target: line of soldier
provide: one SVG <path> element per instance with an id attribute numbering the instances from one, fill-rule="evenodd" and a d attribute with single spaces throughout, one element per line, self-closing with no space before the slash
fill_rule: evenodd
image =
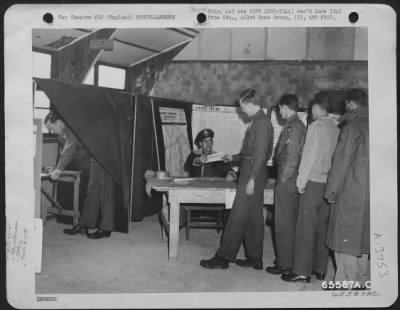
<path id="1" fill-rule="evenodd" d="M 345 102 L 347 111 L 341 118 L 337 126 L 329 116 L 330 106 L 327 94 L 317 93 L 310 106 L 313 120 L 307 129 L 297 115 L 298 99 L 295 94 L 283 94 L 278 103 L 280 115 L 286 120 L 275 151 L 275 160 L 277 164 L 277 181 L 275 190 L 274 233 L 276 249 L 276 259 L 274 265 L 266 268 L 267 272 L 281 276 L 282 280 L 290 282 L 310 282 L 312 274 L 319 280 L 325 280 L 330 249 L 334 253 L 336 264 L 335 281 L 358 281 L 365 284 L 369 277 L 369 154 L 368 101 L 366 93 L 359 89 L 351 89 L 346 94 Z M 248 89 L 241 94 L 239 101 L 242 111 L 252 120 L 245 137 L 241 153 L 224 157 L 226 162 L 239 161 L 241 165 L 237 193 L 223 236 L 221 244 L 213 258 L 206 260 L 201 260 L 200 265 L 208 269 L 228 268 L 231 261 L 240 266 L 263 269 L 263 246 L 264 226 L 262 222 L 263 190 L 268 176 L 265 164 L 271 157 L 272 151 L 273 129 L 270 121 L 263 112 L 259 98 L 254 89 Z M 196 169 L 204 172 L 204 159 L 199 152 L 196 156 L 191 153 L 185 166 L 186 170 Z M 199 133 L 199 142 L 208 139 L 212 142 L 214 134 L 209 128 Z M 242 243 L 245 251 L 245 259 L 235 259 Z"/>

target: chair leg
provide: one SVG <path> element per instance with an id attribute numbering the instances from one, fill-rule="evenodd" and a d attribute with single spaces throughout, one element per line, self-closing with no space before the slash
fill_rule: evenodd
<path id="1" fill-rule="evenodd" d="M 218 211 L 217 226 L 218 224 L 217 232 L 219 235 L 220 229 L 219 227 L 222 226 L 222 215 L 223 211 Z"/>
<path id="2" fill-rule="evenodd" d="M 187 218 L 186 225 L 186 240 L 189 240 L 190 228 L 191 215 L 191 211 L 190 208 L 187 208 L 186 211 Z"/>
<path id="3" fill-rule="evenodd" d="M 158 216 L 158 218 L 161 230 L 161 237 L 163 241 L 164 239 L 164 229 L 161 217 L 161 211 Z"/>

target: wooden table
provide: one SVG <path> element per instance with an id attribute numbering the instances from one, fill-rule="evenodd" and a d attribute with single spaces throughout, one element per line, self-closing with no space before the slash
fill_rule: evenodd
<path id="1" fill-rule="evenodd" d="M 46 180 L 53 181 L 57 185 L 58 182 L 73 183 L 74 189 L 73 206 L 73 210 L 67 210 L 57 201 L 57 197 L 47 192 L 42 185 L 41 190 L 42 194 L 49 200 L 52 206 L 48 209 L 45 204 L 42 203 L 41 212 L 42 219 L 44 224 L 46 224 L 46 216 L 48 212 L 54 214 L 65 215 L 73 217 L 73 225 L 77 225 L 79 220 L 80 213 L 79 212 L 79 193 L 80 177 L 81 171 L 62 171 L 60 177 L 56 180 L 51 180 L 50 175 L 48 174 L 41 174 L 41 179 L 42 181 Z M 57 193 L 56 187 L 53 192 Z"/>
<path id="2" fill-rule="evenodd" d="M 179 242 L 179 220 L 180 204 L 183 203 L 222 204 L 226 204 L 227 190 L 231 191 L 235 191 L 237 184 L 234 182 L 229 182 L 219 178 L 200 178 L 193 180 L 188 184 L 180 184 L 174 183 L 168 180 L 159 180 L 152 178 L 147 180 L 147 191 L 149 195 L 150 189 L 164 193 L 166 197 L 164 201 L 161 213 L 161 219 L 167 231 L 169 237 L 168 252 L 169 259 L 177 259 Z M 275 183 L 269 182 L 266 186 L 264 193 L 264 204 L 273 204 Z"/>

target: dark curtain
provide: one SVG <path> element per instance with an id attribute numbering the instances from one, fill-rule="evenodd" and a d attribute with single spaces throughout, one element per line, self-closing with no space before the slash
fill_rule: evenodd
<path id="1" fill-rule="evenodd" d="M 88 149 L 90 154 L 106 171 L 114 181 L 117 192 L 115 199 L 116 203 L 115 215 L 116 221 L 116 230 L 127 232 L 129 223 L 129 199 L 131 175 L 131 137 L 132 103 L 130 94 L 111 89 L 85 86 L 74 86 L 54 80 L 36 79 L 39 87 L 49 98 L 54 109 L 84 146 Z"/>
<path id="2" fill-rule="evenodd" d="M 134 120 L 134 130 L 133 177 L 133 196 L 132 221 L 140 221 L 146 216 L 154 214 L 160 211 L 162 207 L 162 196 L 158 193 L 153 191 L 151 198 L 145 192 L 145 185 L 144 174 L 146 170 L 165 170 L 165 151 L 161 120 L 159 110 L 160 107 L 180 108 L 184 109 L 187 122 L 187 128 L 190 145 L 192 145 L 191 120 L 192 104 L 189 102 L 177 101 L 168 99 L 138 95 L 135 97 Z"/>
<path id="3" fill-rule="evenodd" d="M 165 152 L 159 108 L 164 107 L 181 108 L 185 111 L 189 141 L 192 146 L 191 119 L 192 103 L 145 96 L 132 96 L 131 94 L 110 89 L 80 85 L 76 86 L 65 84 L 59 81 L 43 79 L 36 79 L 40 89 L 44 91 L 52 103 L 54 110 L 58 113 L 75 135 L 113 179 L 118 193 L 115 198 L 117 208 L 115 209 L 116 231 L 128 231 L 130 220 L 139 221 L 146 216 L 154 214 L 160 211 L 162 206 L 162 196 L 157 193 L 153 193 L 152 197 L 148 197 L 145 191 L 145 185 L 144 174 L 146 170 L 165 170 Z"/>
<path id="4" fill-rule="evenodd" d="M 146 96 L 136 96 L 134 102 L 135 102 L 134 107 L 133 144 L 133 157 L 132 208 L 132 214 L 131 219 L 134 221 L 140 221 L 146 216 L 154 214 L 160 211 L 162 207 L 162 196 L 157 193 L 153 193 L 149 198 L 145 191 L 145 184 L 144 173 L 148 170 L 156 171 L 161 169 L 158 164 L 157 153 L 161 151 L 158 144 L 157 147 L 155 138 L 152 109 L 150 98 Z"/>

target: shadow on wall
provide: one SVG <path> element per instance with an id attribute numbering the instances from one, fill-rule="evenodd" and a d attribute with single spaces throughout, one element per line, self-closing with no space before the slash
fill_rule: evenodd
<path id="1" fill-rule="evenodd" d="M 316 92 L 323 90 L 341 90 L 354 87 L 361 88 L 367 88 L 368 82 L 368 65 L 366 61 L 332 62 L 307 62 L 285 63 L 243 62 L 188 62 L 172 62 L 161 74 L 153 90 L 153 96 L 194 102 L 208 105 L 232 105 L 242 91 L 249 87 L 255 88 L 259 93 L 265 107 L 269 107 L 275 105 L 281 95 L 286 92 L 296 93 L 300 101 L 300 106 L 306 108 Z"/>

